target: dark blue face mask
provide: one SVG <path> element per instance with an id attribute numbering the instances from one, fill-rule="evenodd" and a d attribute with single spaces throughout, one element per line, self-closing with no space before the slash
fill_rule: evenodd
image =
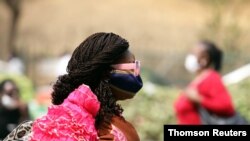
<path id="1" fill-rule="evenodd" d="M 117 88 L 118 89 L 122 90 L 122 91 L 127 93 L 131 95 L 135 95 L 142 87 L 143 85 L 142 80 L 140 76 L 141 75 L 135 76 L 134 74 L 128 73 L 125 71 L 116 71 L 112 73 L 111 74 L 110 81 L 110 85 Z"/>
<path id="2" fill-rule="evenodd" d="M 134 74 L 129 71 L 119 70 L 115 70 L 111 73 L 110 82 L 110 86 L 117 100 L 129 99 L 130 98 L 134 97 L 138 91 L 142 88 L 143 84 L 142 80 L 139 74 L 137 75 Z"/>

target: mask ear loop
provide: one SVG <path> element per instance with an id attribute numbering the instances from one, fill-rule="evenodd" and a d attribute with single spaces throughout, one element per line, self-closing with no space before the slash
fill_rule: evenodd
<path id="1" fill-rule="evenodd" d="M 140 61 L 136 60 L 135 62 L 135 66 L 134 73 L 135 71 L 135 76 L 138 76 L 140 73 Z"/>

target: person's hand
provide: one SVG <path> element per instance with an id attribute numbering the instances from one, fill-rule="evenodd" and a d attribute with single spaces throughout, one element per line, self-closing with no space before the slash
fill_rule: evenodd
<path id="1" fill-rule="evenodd" d="M 24 102 L 19 99 L 18 102 L 18 106 L 21 113 L 20 121 L 27 120 L 31 117 L 29 117 L 28 105 Z"/>
<path id="2" fill-rule="evenodd" d="M 199 103 L 201 102 L 201 97 L 196 89 L 192 88 L 188 88 L 187 90 L 186 88 L 185 94 L 187 98 L 194 102 Z"/>
<path id="3" fill-rule="evenodd" d="M 27 104 L 22 101 L 19 99 L 17 102 L 18 108 L 22 111 L 26 109 L 27 108 Z"/>

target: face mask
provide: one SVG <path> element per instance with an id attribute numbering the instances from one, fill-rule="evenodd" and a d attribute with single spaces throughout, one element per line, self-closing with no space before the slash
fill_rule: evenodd
<path id="1" fill-rule="evenodd" d="M 4 94 L 1 99 L 2 104 L 5 108 L 9 109 L 13 110 L 11 109 L 15 109 L 19 106 L 18 105 L 17 101 L 12 98 L 6 94 Z"/>
<path id="2" fill-rule="evenodd" d="M 111 73 L 110 81 L 110 85 L 117 100 L 122 100 L 131 98 L 142 88 L 143 84 L 142 80 L 139 74 L 140 74 L 140 63 L 139 61 L 135 61 L 135 63 L 121 64 L 114 65 L 112 66 L 115 70 Z"/>
<path id="3" fill-rule="evenodd" d="M 198 71 L 200 67 L 200 66 L 198 62 L 198 58 L 194 55 L 191 54 L 187 56 L 185 62 L 185 67 L 189 72 L 194 73 Z"/>

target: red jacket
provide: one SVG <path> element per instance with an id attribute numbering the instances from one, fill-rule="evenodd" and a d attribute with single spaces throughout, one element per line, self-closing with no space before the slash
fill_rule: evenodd
<path id="1" fill-rule="evenodd" d="M 233 105 L 231 98 L 229 93 L 223 84 L 223 83 L 220 76 L 217 72 L 213 70 L 208 70 L 210 71 L 207 71 L 205 76 L 198 81 L 194 82 L 194 81 L 188 86 L 196 89 L 202 98 L 201 105 L 202 106 L 209 111 L 222 116 L 229 116 L 233 115 L 235 111 Z M 184 92 L 183 92 L 175 104 L 175 108 L 177 119 L 179 124 L 201 124 L 201 120 L 200 118 L 195 104 L 186 97 L 185 98 Z"/>

